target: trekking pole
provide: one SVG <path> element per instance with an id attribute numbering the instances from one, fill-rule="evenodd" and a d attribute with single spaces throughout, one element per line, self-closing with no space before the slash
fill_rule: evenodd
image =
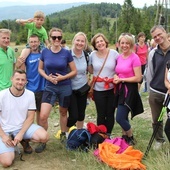
<path id="1" fill-rule="evenodd" d="M 166 112 L 166 108 L 167 108 L 170 101 L 170 95 L 168 94 L 166 94 L 163 104 L 163 108 L 162 109 L 159 118 L 158 116 L 158 120 L 155 128 L 154 129 L 151 137 L 146 150 L 144 156 L 144 158 L 146 158 L 149 152 L 153 142 L 158 131 L 160 125 L 163 120 L 164 113 Z"/>

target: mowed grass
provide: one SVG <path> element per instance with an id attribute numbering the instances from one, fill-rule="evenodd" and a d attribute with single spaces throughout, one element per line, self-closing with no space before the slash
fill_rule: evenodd
<path id="1" fill-rule="evenodd" d="M 52 170 L 73 170 L 77 169 L 84 170 L 111 170 L 112 168 L 101 162 L 93 156 L 93 150 L 90 150 L 88 153 L 76 151 L 69 151 L 61 144 L 59 140 L 54 137 L 59 129 L 59 115 L 58 108 L 59 107 L 55 106 L 52 111 L 48 120 L 49 122 L 49 127 L 48 131 L 50 135 L 50 139 L 48 143 L 47 142 L 47 147 L 45 151 L 39 154 L 33 152 L 31 155 L 23 154 L 23 159 L 26 161 L 20 161 L 19 156 L 17 152 L 14 164 L 10 167 L 5 169 L 12 170 L 47 170 L 45 169 Z M 141 93 L 141 95 L 145 110 L 142 114 L 137 116 L 132 120 L 130 120 L 133 130 L 134 136 L 137 141 L 137 143 L 134 148 L 139 150 L 145 153 L 147 147 L 152 134 L 152 124 L 150 110 L 148 103 L 148 93 Z M 141 161 L 147 168 L 147 170 L 169 170 L 170 150 L 168 141 L 161 150 L 155 151 L 151 148 L 149 153 L 147 157 Z M 96 113 L 95 106 L 92 100 L 89 105 L 87 105 L 85 122 L 92 122 L 96 123 Z M 121 136 L 121 128 L 116 122 L 112 133 L 112 137 L 116 137 Z M 31 147 L 35 148 L 37 144 L 31 143 Z M 21 152 L 23 147 L 19 146 L 21 150 Z M 1 167 L 0 165 L 0 169 L 4 169 Z"/>

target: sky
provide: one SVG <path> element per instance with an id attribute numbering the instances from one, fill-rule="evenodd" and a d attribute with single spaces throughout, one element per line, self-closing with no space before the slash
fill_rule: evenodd
<path id="1" fill-rule="evenodd" d="M 26 3 L 30 3 L 32 5 L 42 4 L 43 5 L 50 4 L 54 4 L 61 3 L 59 4 L 66 3 L 82 2 L 97 3 L 105 2 L 110 3 L 120 3 L 118 4 L 123 5 L 124 1 L 125 0 L 64 0 L 57 2 L 54 1 L 56 0 L 31 0 L 27 1 L 23 0 L 0 0 L 0 8 L 1 6 L 1 2 L 3 2 L 3 3 L 8 1 L 9 2 L 18 2 L 16 3 L 20 2 L 21 4 L 21 5 Z M 147 4 L 147 6 L 153 5 L 155 4 L 155 0 L 132 0 L 132 3 L 134 7 L 138 7 L 140 8 L 144 7 L 145 4 Z"/>

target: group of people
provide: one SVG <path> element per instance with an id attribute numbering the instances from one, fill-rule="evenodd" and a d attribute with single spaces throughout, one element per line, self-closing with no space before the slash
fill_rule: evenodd
<path id="1" fill-rule="evenodd" d="M 61 29 L 57 28 L 52 28 L 49 32 L 49 36 L 43 26 L 45 16 L 40 10 L 34 14 L 34 19 L 25 20 L 21 19 L 15 20 L 20 24 L 24 25 L 29 29 L 28 39 L 28 43 L 16 61 L 13 50 L 9 47 L 10 39 L 10 31 L 7 29 L 0 29 L 0 127 L 0 164 L 5 167 L 10 166 L 14 159 L 14 150 L 18 143 L 22 145 L 25 153 L 32 153 L 32 148 L 29 144 L 29 140 L 40 143 L 35 149 L 35 152 L 40 153 L 46 148 L 46 144 L 49 139 L 48 131 L 48 118 L 52 108 L 57 101 L 59 107 L 61 135 L 60 136 L 61 143 L 65 143 L 70 126 L 76 125 L 78 129 L 83 128 L 89 88 L 89 74 L 93 75 L 91 81 L 94 90 L 93 99 L 95 103 L 97 115 L 96 120 L 97 125 L 106 125 L 108 135 L 111 135 L 115 122 L 115 118 L 122 130 L 122 136 L 128 144 L 135 145 L 135 141 L 129 119 L 129 112 L 131 112 L 131 118 L 143 112 L 143 106 L 139 91 L 139 85 L 142 81 L 142 74 L 147 61 L 147 71 L 147 81 L 150 87 L 149 100 L 153 121 L 153 129 L 156 124 L 162 107 L 165 94 L 169 88 L 169 77 L 165 76 L 166 64 L 170 59 L 169 52 L 170 45 L 167 37 L 166 32 L 162 26 L 156 26 L 151 29 L 151 34 L 153 38 L 158 45 L 149 54 L 148 58 L 141 61 L 139 56 L 141 44 L 144 44 L 144 34 L 138 35 L 139 46 L 136 53 L 134 49 L 135 43 L 134 36 L 129 33 L 122 33 L 118 39 L 120 54 L 115 50 L 109 48 L 109 43 L 104 34 L 98 33 L 92 37 L 91 44 L 94 50 L 89 54 L 87 53 L 88 45 L 88 41 L 85 33 L 79 32 L 73 37 L 71 49 L 65 49 L 61 44 L 63 37 L 63 33 Z M 163 122 L 156 137 L 157 143 L 162 144 L 165 140 L 163 136 Z M 166 135 L 169 131 L 169 121 L 166 122 Z M 36 111 L 36 124 L 34 124 L 34 119 Z"/>

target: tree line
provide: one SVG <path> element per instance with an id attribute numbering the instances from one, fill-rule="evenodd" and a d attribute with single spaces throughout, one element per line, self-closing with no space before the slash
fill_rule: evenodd
<path id="1" fill-rule="evenodd" d="M 131 0 L 125 0 L 123 5 L 118 4 L 114 3 L 106 3 L 82 5 L 78 7 L 73 7 L 69 9 L 59 12 L 54 13 L 46 16 L 46 18 L 44 26 L 48 32 L 52 27 L 57 27 L 63 30 L 64 35 L 64 39 L 69 40 L 73 38 L 74 34 L 80 31 L 84 32 L 87 36 L 89 41 L 90 41 L 93 35 L 99 32 L 101 32 L 105 34 L 109 40 L 111 44 L 115 43 L 119 35 L 123 32 L 129 32 L 135 35 L 142 31 L 146 33 L 147 38 L 150 38 L 150 30 L 154 23 L 156 13 L 157 5 L 147 7 L 146 5 L 141 9 L 134 7 Z M 11 41 L 15 41 L 17 43 L 26 43 L 27 37 L 27 29 L 20 25 L 15 22 L 15 20 L 4 20 L 0 22 L 0 28 L 9 28 L 12 32 Z"/>

